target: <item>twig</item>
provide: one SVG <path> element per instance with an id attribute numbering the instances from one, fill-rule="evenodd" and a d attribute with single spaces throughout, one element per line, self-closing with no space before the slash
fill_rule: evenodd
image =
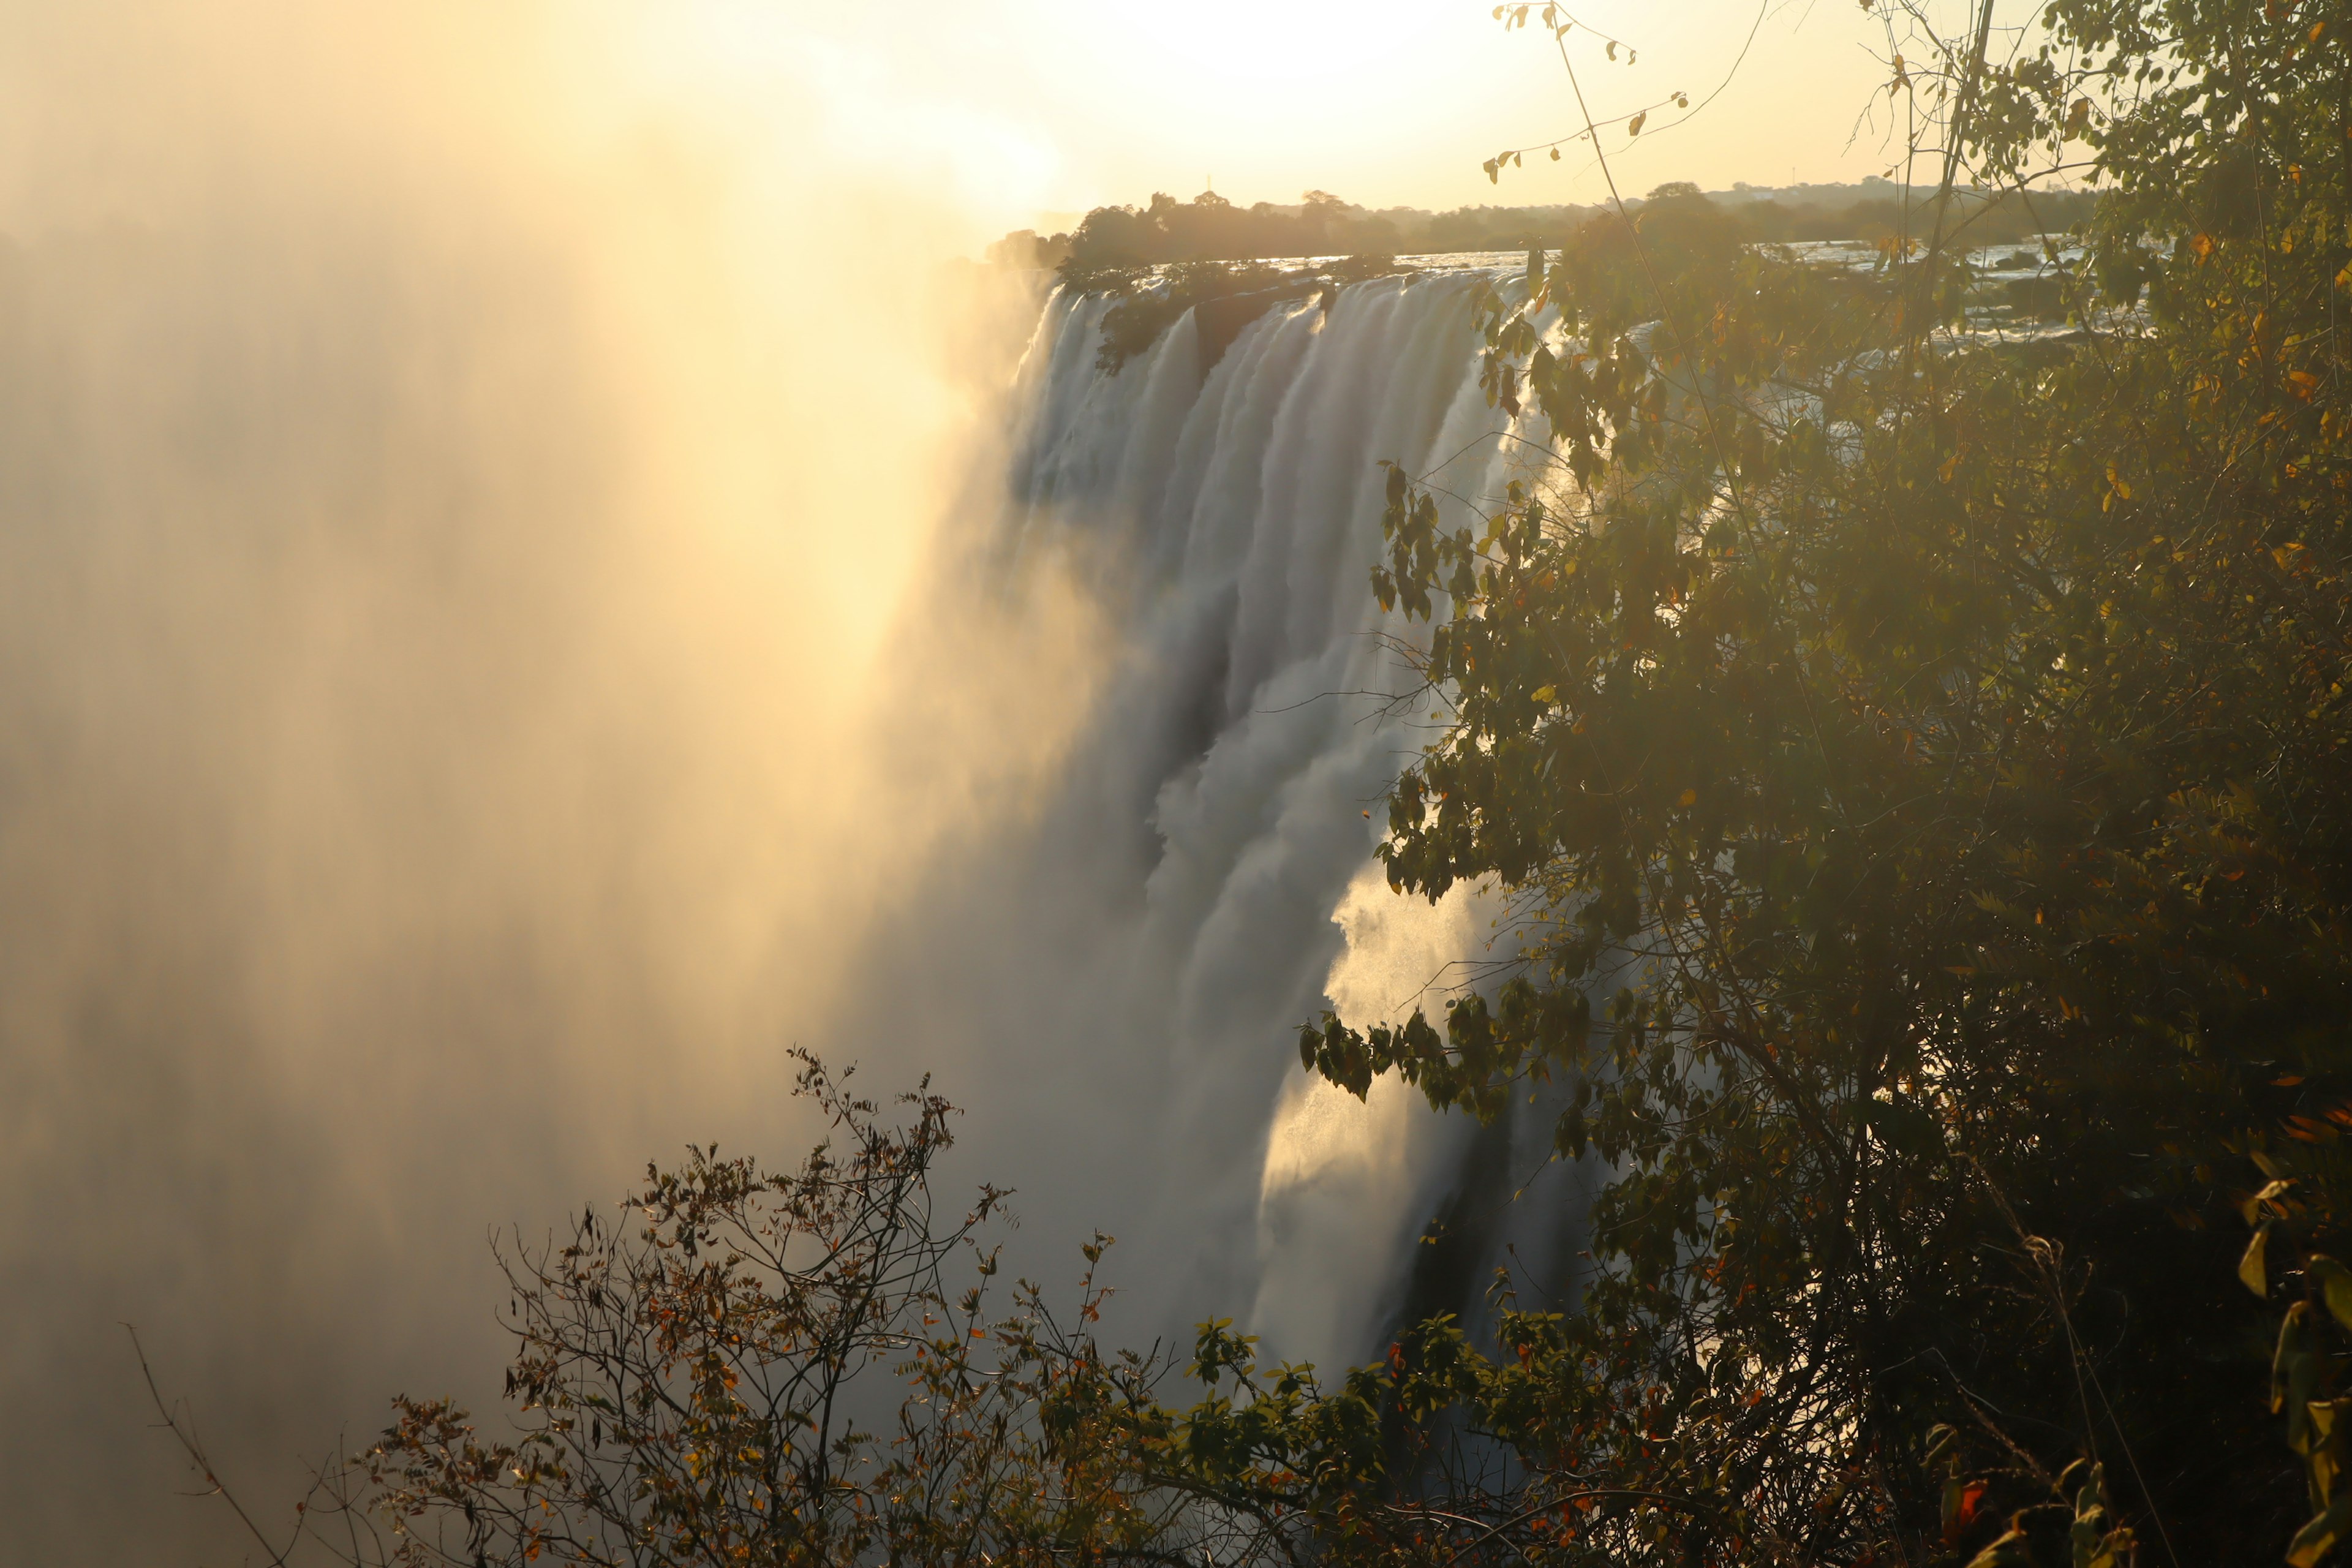
<path id="1" fill-rule="evenodd" d="M 277 1549 L 220 1479 L 194 1431 L 192 1417 L 185 1425 L 163 1396 L 134 1326 L 126 1321 L 121 1324 L 128 1333 L 143 1378 L 158 1415 L 204 1479 L 210 1491 L 196 1495 L 217 1496 L 228 1504 L 245 1528 L 268 1555 L 269 1568 L 284 1568 L 289 1554 L 299 1542 L 306 1524 L 298 1520 L 294 1533 L 283 1549 Z"/>

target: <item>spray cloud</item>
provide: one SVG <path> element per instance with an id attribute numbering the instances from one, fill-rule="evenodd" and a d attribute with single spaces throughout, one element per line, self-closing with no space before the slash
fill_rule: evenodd
<path id="1" fill-rule="evenodd" d="M 730 5 L 106 4 L 5 7 L 0 79 L 0 1276 L 12 1306 L 0 1349 L 0 1497 L 26 1562 L 216 1561 L 229 1537 L 150 1433 L 119 1320 L 131 1320 L 257 1503 L 294 1497 L 299 1458 L 368 1431 L 395 1388 L 487 1394 L 499 1343 L 484 1228 L 618 1194 L 645 1158 L 711 1138 L 788 1154 L 806 1139 L 783 1093 L 782 1045 L 822 1038 L 860 926 L 957 801 L 902 788 L 878 822 L 859 732 L 879 649 L 980 430 L 968 366 L 996 320 L 980 296 L 946 291 L 935 262 L 959 245 L 957 164 L 975 131 L 901 121 L 785 25 Z"/>

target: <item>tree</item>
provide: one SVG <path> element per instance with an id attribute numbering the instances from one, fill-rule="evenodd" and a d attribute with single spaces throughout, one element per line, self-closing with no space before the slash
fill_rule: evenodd
<path id="1" fill-rule="evenodd" d="M 588 1209 L 562 1247 L 502 1247 L 517 1354 L 506 1383 L 515 1431 L 488 1438 L 449 1400 L 395 1399 L 395 1422 L 365 1450 L 322 1473 L 283 1550 L 253 1529 L 275 1563 L 309 1550 L 352 1564 L 479 1568 L 486 1564 L 683 1565 L 1146 1562 L 1252 1562 L 1275 1546 L 1265 1520 L 1223 1506 L 1183 1461 L 1180 1426 L 1153 1394 L 1168 1369 L 1154 1358 L 1103 1352 L 1090 1333 L 1107 1291 L 1094 1278 L 1108 1238 L 1088 1243 L 1073 1324 L 1056 1321 L 1035 1284 L 1019 1283 L 1011 1311 L 989 1315 L 998 1254 L 980 1238 L 1006 1194 L 986 1186 L 961 1216 L 941 1216 L 929 1189 L 933 1163 L 950 1144 L 950 1105 L 925 1089 L 900 1098 L 910 1120 L 897 1127 L 805 1054 L 799 1089 L 824 1111 L 835 1133 L 790 1174 L 698 1149 L 678 1171 L 652 1171 L 615 1222 Z M 214 1489 L 221 1486 L 185 1421 L 158 1395 L 157 1406 Z M 951 1297 L 948 1267 L 961 1256 L 972 1283 Z"/>
<path id="2" fill-rule="evenodd" d="M 1519 1394 L 1510 1368 L 1446 1348 L 1470 1421 L 1517 1467 L 1478 1518 L 1538 1556 L 1544 1500 L 1564 1477 L 1633 1495 L 1600 1556 L 1717 1559 L 2058 1561 L 2079 1519 L 2085 1562 L 2140 1539 L 2172 1561 L 2270 1561 L 2293 1535 L 2306 1563 L 2349 1523 L 2327 1340 L 2352 1082 L 2352 718 L 2344 703 L 2352 579 L 2343 336 L 2352 176 L 2346 5 L 2057 0 L 2039 44 L 2000 67 L 1975 27 L 1897 86 L 1949 110 L 1941 193 L 1907 211 L 1871 275 L 1822 272 L 1752 250 L 1686 201 L 1600 218 L 1484 302 L 1489 396 L 1540 413 L 1548 457 L 1493 514 L 1465 517 L 1395 472 L 1376 593 L 1435 624 L 1416 667 L 1453 725 L 1394 787 L 1384 854 L 1394 886 L 1429 895 L 1489 878 L 1518 901 L 1531 963 L 1497 993 L 1360 1033 L 1328 1018 L 1300 1041 L 1313 1066 L 1355 1091 L 1394 1070 L 1440 1104 L 1490 1116 L 1531 1077 L 1573 1083 L 1558 1147 L 1609 1169 L 1581 1308 L 1559 1321 L 1505 1315 L 1504 1350 L 1549 1374 Z M 2028 169 L 2077 149 L 2105 192 L 2063 286 L 2071 333 L 2003 337 L 1970 270 L 1959 174 L 2034 202 Z M 2273 1226 L 2245 1276 L 2288 1301 L 2283 1326 L 2231 1279 L 2244 1209 Z M 2273 1337 L 2289 1447 L 2250 1394 Z M 1630 961 L 1632 982 L 1590 1005 L 1589 989 Z"/>

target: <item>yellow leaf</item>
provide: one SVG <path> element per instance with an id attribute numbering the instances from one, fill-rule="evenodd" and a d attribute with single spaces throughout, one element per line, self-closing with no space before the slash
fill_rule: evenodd
<path id="1" fill-rule="evenodd" d="M 2275 1200 L 2294 1184 L 2292 1178 L 2270 1180 L 2264 1187 L 2252 1195 L 2239 1206 L 2248 1225 L 2255 1225 L 2261 1217 L 2260 1212 L 2262 1205 Z"/>
<path id="2" fill-rule="evenodd" d="M 2352 1523 L 2352 1488 L 2338 1493 L 2323 1513 L 2310 1521 L 2291 1542 L 2285 1557 L 2290 1568 L 2313 1568 L 2339 1541 Z"/>
<path id="3" fill-rule="evenodd" d="M 2242 1258 L 2238 1270 L 2238 1277 L 2256 1297 L 2267 1298 L 2266 1247 L 2271 1224 L 2266 1222 L 2258 1227 Z"/>
<path id="4" fill-rule="evenodd" d="M 1697 795 L 1695 789 L 1686 788 L 1678 798 L 1678 805 L 1686 807 L 1693 805 L 1696 803 Z"/>
<path id="5" fill-rule="evenodd" d="M 2028 1553 L 2028 1538 L 2022 1530 L 2012 1529 L 1982 1550 L 1969 1564 L 1969 1568 L 2024 1568 L 2033 1561 Z"/>

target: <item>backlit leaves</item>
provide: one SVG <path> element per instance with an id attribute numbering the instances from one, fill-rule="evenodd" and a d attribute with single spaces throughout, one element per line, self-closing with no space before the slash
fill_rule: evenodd
<path id="1" fill-rule="evenodd" d="M 1392 1071 L 1440 1105 L 1489 1117 L 1549 1080 L 1561 1153 L 1602 1161 L 1585 1297 L 1565 1330 L 1619 1401 L 1663 1378 L 1704 1381 L 1737 1344 L 1769 1434 L 1670 1424 L 1673 1443 L 1613 1449 L 1607 1475 L 1666 1495 L 1730 1466 L 1758 1489 L 1740 1540 L 1805 1539 L 1812 1560 L 1913 1557 L 1914 1500 L 1986 1482 L 1987 1523 L 1939 1546 L 1981 1561 L 2045 1561 L 2044 1527 L 2080 1562 L 2130 1556 L 2130 1518 L 2165 1501 L 2188 1555 L 2334 1540 L 2333 1324 L 2352 1294 L 2333 1216 L 2352 1168 L 2352 721 L 2343 697 L 2352 638 L 2352 465 L 2335 293 L 2347 266 L 2347 187 L 2315 149 L 2346 144 L 2336 89 L 2291 64 L 2321 17 L 2274 7 L 2272 54 L 2248 53 L 2226 7 L 2059 0 L 2044 49 L 1977 69 L 1949 52 L 1901 64 L 1897 85 L 1948 106 L 1969 169 L 1999 182 L 2069 142 L 2089 150 L 2107 182 L 2079 269 L 2043 257 L 2044 319 L 2080 324 L 2072 342 L 1958 336 L 1972 307 L 1965 235 L 1929 205 L 1868 274 L 1822 272 L 1745 247 L 1701 198 L 1661 199 L 1591 223 L 1525 288 L 1484 296 L 1482 385 L 1495 406 L 1540 413 L 1552 460 L 1500 507 L 1468 513 L 1391 473 L 1375 594 L 1431 628 L 1417 658 L 1453 728 L 1398 778 L 1382 856 L 1394 886 L 1428 896 L 1489 880 L 1517 900 L 1531 963 L 1508 986 L 1367 1030 L 1328 1018 L 1301 1034 L 1301 1058 L 1356 1094 Z M 2200 1478 L 2090 1504 L 1955 1437 L 1928 1466 L 1928 1432 L 1981 1433 L 1987 1408 L 2031 1412 L 2044 1477 L 2121 1430 L 2150 1471 Z M 2240 1342 L 2284 1311 L 2278 1416 L 2314 1487 L 2280 1501 L 2278 1428 L 2255 1420 L 2214 1346 Z M 2095 1374 L 2115 1411 L 2096 1418 L 2050 1395 Z M 2252 1194 L 2230 1184 L 2253 1154 L 2279 1165 Z"/>

